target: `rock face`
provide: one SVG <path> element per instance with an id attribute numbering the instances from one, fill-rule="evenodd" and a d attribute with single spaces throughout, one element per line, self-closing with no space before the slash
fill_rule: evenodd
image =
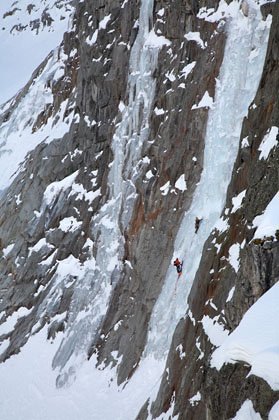
<path id="1" fill-rule="evenodd" d="M 138 6 L 130 4 L 122 8 L 118 2 L 94 4 L 84 2 L 78 6 L 73 31 L 65 34 L 63 44 L 58 54 L 64 54 L 64 75 L 55 83 L 47 79 L 45 86 L 50 85 L 54 102 L 46 106 L 32 122 L 32 131 L 36 131 L 57 113 L 63 100 L 68 100 L 63 119 L 73 111 L 74 117 L 70 130 L 63 138 L 40 144 L 29 156 L 22 171 L 2 198 L 1 209 L 1 235 L 3 248 L 14 242 L 14 247 L 2 261 L 5 296 L 2 301 L 2 309 L 7 317 L 20 307 L 34 308 L 25 324 L 28 331 L 40 319 L 40 328 L 56 314 L 67 312 L 72 303 L 75 276 L 70 275 L 58 297 L 50 290 L 52 281 L 56 278 L 57 262 L 72 257 L 83 263 L 98 253 L 97 245 L 101 232 L 94 218 L 109 196 L 108 168 L 112 158 L 111 142 L 119 116 L 119 105 L 128 103 L 127 78 L 129 55 L 137 36 Z M 150 130 L 148 138 L 153 140 L 144 143 L 141 155 L 147 163 L 139 157 L 139 173 L 133 180 L 130 167 L 125 168 L 125 183 L 133 182 L 135 201 L 127 208 L 123 197 L 121 213 L 130 212 L 130 219 L 127 227 L 119 214 L 124 243 L 122 261 L 129 261 L 117 275 L 119 279 L 110 298 L 110 303 L 100 331 L 90 345 L 89 357 L 97 345 L 100 360 L 111 359 L 110 352 L 116 350 L 124 356 L 119 375 L 120 382 L 129 377 L 138 362 L 145 344 L 148 322 L 154 304 L 159 294 L 172 251 L 173 242 L 182 214 L 189 205 L 194 188 L 199 179 L 202 166 L 203 141 L 207 116 L 206 107 L 190 113 L 191 107 L 202 98 L 207 89 L 214 96 L 215 78 L 218 74 L 224 42 L 224 33 L 216 31 L 217 25 L 197 19 L 190 4 L 185 11 L 157 2 L 154 12 L 154 29 L 161 28 L 162 36 L 171 41 L 171 47 L 163 46 L 159 54 L 154 98 L 150 106 Z M 189 30 L 199 30 L 203 39 L 208 41 L 207 54 L 200 55 L 200 46 L 194 41 L 187 42 L 183 36 L 185 27 Z M 2 356 L 3 360 L 18 349 L 26 340 L 26 329 L 21 340 L 21 332 L 17 329 L 8 336 L 12 343 Z M 28 86 L 14 101 L 12 107 L 2 115 L 6 122 L 28 92 Z M 176 180 L 185 172 L 188 191 L 184 192 L 174 187 Z M 78 227 L 61 229 L 60 222 L 70 218 L 79 221 Z M 64 188 L 62 180 L 68 179 L 71 185 L 71 175 L 79 187 L 70 193 L 66 183 Z M 173 195 L 163 196 L 160 189 L 169 180 Z M 185 81 L 185 66 L 194 60 L 197 64 Z M 50 335 L 54 336 L 56 329 L 64 329 L 63 323 L 50 325 Z M 92 202 L 86 191 L 91 190 L 92 182 L 97 196 Z M 50 308 L 45 308 L 44 302 L 50 293 L 53 300 Z M 113 327 L 119 320 L 124 320 L 119 329 L 114 332 Z M 165 18 L 157 13 L 165 6 Z M 44 63 L 34 75 L 42 74 Z M 191 86 L 190 94 L 184 95 L 187 86 Z M 54 191 L 53 197 L 48 198 L 46 192 Z M 171 73 L 180 74 L 180 78 L 172 78 Z M 16 335 L 17 346 L 13 343 L 12 334 Z M 13 200 L 14 196 L 20 197 L 20 204 Z M 180 28 L 175 25 L 179 13 Z M 15 287 L 8 287 L 12 278 Z M 149 169 L 151 176 L 144 178 Z M 195 155 L 199 156 L 196 161 L 191 160 Z M 135 142 L 140 137 L 136 131 Z M 130 157 L 127 149 L 125 160 Z M 100 337 L 106 336 L 105 344 Z M 126 22 L 123 26 L 116 22 Z"/>
<path id="2" fill-rule="evenodd" d="M 102 339 L 97 342 L 99 358 L 111 361 L 111 350 L 117 351 L 124 357 L 119 369 L 119 382 L 129 378 L 138 364 L 145 345 L 148 325 L 151 313 L 162 287 L 163 280 L 173 251 L 173 242 L 183 213 L 189 206 L 195 186 L 199 179 L 202 166 L 203 141 L 207 118 L 207 109 L 201 109 L 193 113 L 190 108 L 208 91 L 214 96 L 215 80 L 221 62 L 225 34 L 216 32 L 216 25 L 201 21 L 196 18 L 190 4 L 185 10 L 174 8 L 169 4 L 156 2 L 155 17 L 155 30 L 161 28 L 163 36 L 172 41 L 171 49 L 163 48 L 158 59 L 155 97 L 152 106 L 154 110 L 150 124 L 150 143 L 144 146 L 143 155 L 149 158 L 149 165 L 138 178 L 135 183 L 137 197 L 135 201 L 130 224 L 124 232 L 125 238 L 125 259 L 131 262 L 131 266 L 122 275 L 117 285 L 101 331 Z M 208 42 L 207 53 L 203 55 L 199 54 L 200 47 L 194 42 L 186 42 L 183 36 L 185 28 L 192 31 L 200 31 L 203 42 Z M 184 83 L 185 87 L 177 88 L 184 77 L 172 79 L 171 74 L 182 74 L 186 64 L 193 61 L 197 63 L 191 74 Z M 174 186 L 176 181 L 182 174 L 186 174 L 187 191 L 183 192 Z M 174 194 L 162 195 L 160 188 L 169 182 Z M 165 13 L 163 17 L 164 25 L 158 13 L 164 7 Z M 146 180 L 145 175 L 149 169 L 152 174 L 151 180 Z M 122 319 L 120 327 L 115 331 L 112 327 Z M 192 161 L 195 155 L 199 156 L 198 162 Z M 178 14 L 180 26 L 176 25 Z M 173 132 L 174 124 L 178 129 Z M 188 93 L 185 99 L 185 89 Z M 155 110 L 161 110 L 162 115 Z M 188 91 L 187 86 L 192 86 Z"/>
<path id="3" fill-rule="evenodd" d="M 279 151 L 278 146 L 269 156 L 267 162 L 258 158 L 260 144 L 266 132 L 274 125 L 278 125 L 278 99 L 272 87 L 278 85 L 278 28 L 279 10 L 277 5 L 274 9 L 269 44 L 262 77 L 254 102 L 258 107 L 251 106 L 247 117 L 244 121 L 240 141 L 247 137 L 248 141 L 245 147 L 240 148 L 229 187 L 223 219 L 227 222 L 227 229 L 223 232 L 215 231 L 205 244 L 202 259 L 189 298 L 189 314 L 179 322 L 175 332 L 167 363 L 168 372 L 164 376 L 156 401 L 152 405 L 151 411 L 154 418 L 167 411 L 175 400 L 173 414 L 182 419 L 228 419 L 233 417 L 247 398 L 253 402 L 254 409 L 265 419 L 279 395 L 264 380 L 253 375 L 247 376 L 251 368 L 240 362 L 223 366 L 220 372 L 210 366 L 211 355 L 215 348 L 209 340 L 201 322 L 204 316 L 216 319 L 230 331 L 236 328 L 245 313 L 257 299 L 278 281 L 278 256 L 279 248 L 278 241 L 269 238 L 260 241 L 252 240 L 255 230 L 252 225 L 254 218 L 264 210 L 278 190 L 278 167 Z M 235 271 L 228 261 L 229 249 L 234 243 L 241 244 L 239 270 Z M 242 206 L 234 212 L 232 199 L 245 189 L 247 190 Z M 176 349 L 180 344 L 185 355 L 182 359 Z M 231 287 L 235 288 L 231 300 L 227 301 Z M 189 400 L 200 392 L 200 397 L 194 403 Z M 145 418 L 144 408 L 138 418 Z"/>
<path id="4" fill-rule="evenodd" d="M 3 326 L 12 319 L 15 325 L 9 330 L 0 330 L 0 342 L 5 344 L 0 355 L 0 362 L 4 362 L 18 352 L 34 334 L 45 328 L 49 339 L 55 341 L 58 333 L 63 333 L 63 338 L 53 360 L 53 367 L 58 370 L 56 387 L 70 386 L 78 373 L 74 358 L 92 359 L 96 355 L 99 366 L 116 366 L 118 385 L 128 381 L 140 366 L 150 329 L 150 319 L 160 295 L 174 251 L 174 245 L 181 221 L 190 207 L 204 167 L 205 140 L 210 109 L 212 109 L 226 42 L 226 29 L 231 16 L 218 8 L 219 1 L 152 1 L 86 0 L 76 4 L 71 29 L 64 34 L 63 42 L 37 69 L 24 89 L 1 108 L 0 131 L 4 140 L 0 147 L 0 158 L 13 155 L 16 175 L 9 172 L 3 183 L 0 205 L 0 321 Z M 218 316 L 229 332 L 235 329 L 250 306 L 278 280 L 279 240 L 252 241 L 255 230 L 252 224 L 255 217 L 262 213 L 278 190 L 278 147 L 273 149 L 266 160 L 259 160 L 259 146 L 269 128 L 279 125 L 278 82 L 279 7 L 263 7 L 263 20 L 272 11 L 273 19 L 264 69 L 256 96 L 243 123 L 238 151 L 223 213 L 226 231 L 215 229 L 205 243 L 199 267 L 188 299 L 189 309 L 175 329 L 165 371 L 156 400 L 143 406 L 137 418 L 157 417 L 174 407 L 172 414 L 181 419 L 230 419 L 247 398 L 253 401 L 254 407 L 265 419 L 278 396 L 265 381 L 253 375 L 247 378 L 249 368 L 240 363 L 225 366 L 219 371 L 210 367 L 211 354 L 215 348 L 209 340 L 200 322 L 205 315 L 211 318 Z M 229 251 L 234 244 L 239 244 L 239 270 L 235 270 L 229 263 Z M 25 146 L 27 155 L 20 168 L 15 149 Z M 233 201 L 245 189 L 246 193 L 242 206 L 235 211 Z M 194 405 L 188 400 L 199 392 L 201 397 Z M 243 16 L 250 13 L 248 2 L 242 5 Z M 226 301 L 232 286 L 235 290 L 231 301 Z M 180 357 L 178 346 L 187 356 Z M 35 92 L 42 90 L 38 102 Z M 48 25 L 48 16 L 44 15 L 44 24 Z M 188 309 L 185 302 L 181 311 Z"/>

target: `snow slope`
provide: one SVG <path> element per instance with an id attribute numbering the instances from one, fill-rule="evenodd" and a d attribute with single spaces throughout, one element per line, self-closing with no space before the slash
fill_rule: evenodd
<path id="1" fill-rule="evenodd" d="M 224 363 L 234 363 L 238 361 L 242 361 L 248 363 L 251 367 L 250 373 L 265 379 L 274 390 L 279 390 L 279 338 L 278 319 L 279 297 L 279 283 L 277 283 L 260 298 L 246 313 L 238 326 L 224 341 L 219 348 L 214 351 L 211 362 L 211 366 L 220 369 Z"/>
<path id="2" fill-rule="evenodd" d="M 53 83 L 56 79 L 56 75 L 64 69 L 64 64 L 63 60 L 67 58 L 61 49 L 57 48 L 48 58 L 44 67 L 38 77 L 34 80 L 25 96 L 20 99 L 7 122 L 3 122 L 0 126 L 0 134 L 1 138 L 0 149 L 0 163 L 1 167 L 0 188 L 0 192 L 9 186 L 14 178 L 18 170 L 24 170 L 24 164 L 20 166 L 28 152 L 34 149 L 40 143 L 44 141 L 49 142 L 56 138 L 61 138 L 65 133 L 69 131 L 70 124 L 73 118 L 73 112 L 64 121 L 64 114 L 68 101 L 62 102 L 58 111 L 55 116 L 51 116 L 40 128 L 34 130 L 37 119 L 41 112 L 45 111 L 53 102 L 53 95 L 50 87 L 47 86 L 49 82 Z M 0 116 L 6 109 L 8 104 L 14 104 L 12 99 L 0 112 Z"/>
<path id="3" fill-rule="evenodd" d="M 12 98 L 0 107 L 0 134 L 1 138 L 0 147 L 0 163 L 1 167 L 0 192 L 9 186 L 18 170 L 24 170 L 24 165 L 20 166 L 29 151 L 33 150 L 42 141 L 50 142 L 53 138 L 61 138 L 68 130 L 73 117 L 73 113 L 64 121 L 64 113 L 67 106 L 67 101 L 62 102 L 55 119 L 53 115 L 39 128 L 35 125 L 40 114 L 51 108 L 54 99 L 52 93 L 51 87 L 64 72 L 64 62 L 67 58 L 59 46 L 62 40 L 62 35 L 67 29 L 73 8 L 68 0 L 50 0 L 36 1 L 31 4 L 28 0 L 17 2 L 10 1 L 0 3 L 0 19 L 2 27 L 0 34 L 0 55 L 6 59 L 1 63 L 0 74 L 0 103 L 5 101 L 25 85 L 38 65 L 45 61 L 43 68 L 30 85 L 26 93 L 19 98 Z M 13 108 L 13 112 L 2 123 L 1 118 L 9 108 Z"/>
<path id="4" fill-rule="evenodd" d="M 148 370 L 144 364 L 141 374 L 135 375 L 126 387 L 119 388 L 116 383 L 116 374 L 115 369 L 96 370 L 94 366 L 96 361 L 93 357 L 89 363 L 83 365 L 80 370 L 75 382 L 69 387 L 56 388 L 56 382 L 57 370 L 51 370 L 52 360 L 62 340 L 63 334 L 59 333 L 57 339 L 51 343 L 46 340 L 47 333 L 45 329 L 30 339 L 19 354 L 9 359 L 5 364 L 1 364 L 0 371 L 0 391 L 1 395 L 0 414 L 1 420 L 19 420 L 23 419 L 38 420 L 126 420 L 135 418 L 142 403 L 152 394 L 156 391 L 159 385 L 159 380 L 154 388 L 154 376 L 160 378 L 162 366 L 152 359 L 148 359 Z"/>
<path id="5" fill-rule="evenodd" d="M 56 48 L 62 40 L 62 35 L 67 29 L 70 16 L 73 10 L 69 0 L 22 0 L 18 1 L 10 0 L 0 1 L 0 23 L 1 27 L 0 36 L 0 56 L 6 58 L 1 61 L 0 74 L 0 104 L 5 102 L 15 94 L 26 84 L 35 68 L 42 62 L 52 49 Z M 50 18 L 47 24 L 44 20 L 44 12 L 49 14 Z M 30 8 L 31 4 L 35 6 Z"/>

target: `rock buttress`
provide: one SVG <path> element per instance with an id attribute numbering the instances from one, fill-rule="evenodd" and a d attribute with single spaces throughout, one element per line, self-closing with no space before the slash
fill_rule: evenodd
<path id="1" fill-rule="evenodd" d="M 226 420 L 233 417 L 246 399 L 251 400 L 256 411 L 266 420 L 270 409 L 278 399 L 279 393 L 272 390 L 265 380 L 254 375 L 247 376 L 251 368 L 242 362 L 225 365 L 218 371 L 210 366 L 211 355 L 215 348 L 204 331 L 201 321 L 205 315 L 214 318 L 229 331 L 233 331 L 238 325 L 246 311 L 271 287 L 279 280 L 278 258 L 279 248 L 278 238 L 261 238 L 252 241 L 255 230 L 252 225 L 253 219 L 264 211 L 266 207 L 278 190 L 279 180 L 278 176 L 279 146 L 272 149 L 267 160 L 259 160 L 259 146 L 270 127 L 279 125 L 279 103 L 277 94 L 279 86 L 279 7 L 277 3 L 273 9 L 273 20 L 262 78 L 255 98 L 243 123 L 240 145 L 243 139 L 247 136 L 248 146 L 240 147 L 228 192 L 226 206 L 222 216 L 229 226 L 224 232 L 214 231 L 205 244 L 202 259 L 188 300 L 189 309 L 185 319 L 181 319 L 175 331 L 164 374 L 156 400 L 151 406 L 152 418 L 156 418 L 173 406 L 173 415 L 178 415 L 179 419 L 198 419 Z M 234 243 L 243 244 L 240 250 L 240 262 L 237 274 L 229 262 L 229 249 Z M 233 212 L 232 198 L 245 189 L 247 190 L 241 207 Z M 138 415 L 139 420 L 147 417 L 147 409 L 146 404 Z M 227 301 L 231 287 L 236 287 L 232 299 Z"/>
<path id="2" fill-rule="evenodd" d="M 68 323 L 69 309 L 73 299 L 75 276 L 71 274 L 64 277 L 66 288 L 55 286 L 55 277 L 59 263 L 72 256 L 82 264 L 92 257 L 92 245 L 98 233 L 91 218 L 106 200 L 108 195 L 107 179 L 109 164 L 112 159 L 111 143 L 120 100 L 125 100 L 129 51 L 135 39 L 135 24 L 138 10 L 136 1 L 129 2 L 130 8 L 121 8 L 122 1 L 105 2 L 101 1 L 86 1 L 78 4 L 73 20 L 72 29 L 64 35 L 63 43 L 58 49 L 58 55 L 63 63 L 64 74 L 56 81 L 52 74 L 42 88 L 51 90 L 54 100 L 37 117 L 32 129 L 34 133 L 45 125 L 50 117 L 54 119 L 62 101 L 67 101 L 63 116 L 65 123 L 72 112 L 74 117 L 67 133 L 61 138 L 39 144 L 26 158 L 21 170 L 10 186 L 1 196 L 0 236 L 1 240 L 1 297 L 0 308 L 5 314 L 1 319 L 1 323 L 21 307 L 28 308 L 29 314 L 18 321 L 13 331 L 0 337 L 1 341 L 10 339 L 10 344 L 1 356 L 1 362 L 19 350 L 31 335 L 49 323 L 49 338 L 54 338 L 57 332 L 65 329 Z M 32 85 L 36 86 L 36 81 L 51 58 L 51 54 L 34 73 L 28 84 L 12 101 L 10 109 L 6 111 L 0 121 L 9 124 Z M 47 189 L 64 182 L 67 177 L 75 177 L 75 183 L 79 184 L 80 193 L 72 191 L 72 185 L 61 187 L 53 200 L 44 200 Z M 60 228 L 60 222 L 66 218 L 80 220 L 78 229 L 65 231 Z M 105 28 L 99 28 L 100 22 L 110 14 L 110 19 Z M 51 323 L 56 314 L 65 314 L 63 321 Z M 86 194 L 100 190 L 93 200 L 87 199 Z M 12 251 L 5 255 L 3 251 L 9 244 L 14 244 Z M 92 42 L 92 37 L 98 28 L 98 42 Z M 51 299 L 46 298 L 51 293 Z"/>

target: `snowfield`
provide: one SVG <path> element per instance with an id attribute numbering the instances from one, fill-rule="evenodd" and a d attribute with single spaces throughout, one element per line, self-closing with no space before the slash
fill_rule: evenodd
<path id="1" fill-rule="evenodd" d="M 1 420 L 97 420 L 131 420 L 135 418 L 143 403 L 150 395 L 155 397 L 160 384 L 160 377 L 163 366 L 162 361 L 158 361 L 151 357 L 143 362 L 140 370 L 136 372 L 127 385 L 121 387 L 117 386 L 115 368 L 111 368 L 96 370 L 95 365 L 96 361 L 93 357 L 89 363 L 84 363 L 77 374 L 74 382 L 68 387 L 56 388 L 56 378 L 59 370 L 52 370 L 52 360 L 63 338 L 63 334 L 59 333 L 55 341 L 51 343 L 46 341 L 47 332 L 46 329 L 31 337 L 20 353 L 9 359 L 5 364 L 1 364 L 0 371 L 0 391 L 1 395 L 0 414 Z"/>

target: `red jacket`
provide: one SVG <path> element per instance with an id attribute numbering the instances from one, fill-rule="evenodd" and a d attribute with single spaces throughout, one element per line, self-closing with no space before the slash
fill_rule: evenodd
<path id="1" fill-rule="evenodd" d="M 176 266 L 182 265 L 181 264 L 181 263 L 179 259 L 177 257 L 173 264 Z"/>

